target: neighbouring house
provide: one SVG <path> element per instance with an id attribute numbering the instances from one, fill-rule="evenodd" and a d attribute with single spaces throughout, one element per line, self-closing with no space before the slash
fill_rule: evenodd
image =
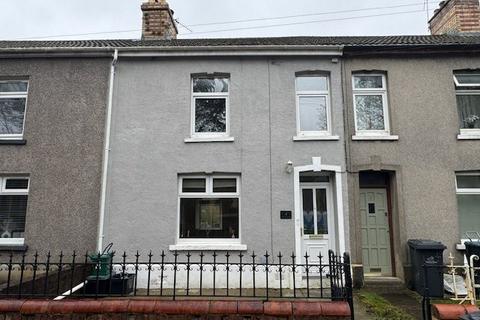
<path id="1" fill-rule="evenodd" d="M 443 3 L 430 22 L 432 32 L 458 34 L 391 38 L 386 38 L 383 43 L 373 38 L 364 47 L 346 46 L 344 52 L 345 115 L 349 185 L 351 250 L 353 261 L 368 276 L 386 276 L 409 277 L 407 239 L 431 239 L 440 241 L 446 245 L 445 256 L 452 252 L 461 262 L 462 244 L 469 237 L 468 232 L 480 232 L 480 112 L 480 34 L 465 35 L 473 31 L 480 32 L 479 1 L 450 0 Z M 454 26 L 448 20 L 460 22 Z M 479 235 L 470 234 L 475 240 Z"/>
<path id="2" fill-rule="evenodd" d="M 8 42 L 0 41 L 0 253 L 28 250 L 29 255 L 37 251 L 65 252 L 94 250 L 96 244 L 101 181 L 102 153 L 110 62 L 112 54 L 101 48 L 87 50 L 81 48 L 84 44 L 75 42 L 65 45 L 59 42 Z"/>
<path id="3" fill-rule="evenodd" d="M 480 37 L 474 24 L 457 22 L 478 7 L 478 2 L 454 0 L 444 2 L 429 23 L 433 36 L 241 38 L 225 39 L 176 39 L 177 30 L 172 11 L 164 0 L 144 2 L 142 40 L 59 41 L 47 42 L 0 42 L 0 112 L 3 105 L 9 124 L 1 126 L 4 146 L 0 199 L 19 206 L 5 211 L 4 224 L 14 226 L 0 230 L 6 243 L 56 250 L 91 249 L 113 242 L 116 249 L 134 257 L 136 251 L 199 253 L 216 250 L 264 255 L 265 251 L 296 256 L 296 261 L 318 264 L 328 251 L 350 251 L 359 275 L 404 277 L 409 264 L 406 242 L 412 238 L 427 238 L 442 241 L 459 258 L 467 232 L 480 231 L 480 101 Z M 23 222 L 26 230 L 12 230 Z"/>

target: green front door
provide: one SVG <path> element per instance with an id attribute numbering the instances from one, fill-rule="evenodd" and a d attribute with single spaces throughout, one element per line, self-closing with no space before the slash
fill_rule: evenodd
<path id="1" fill-rule="evenodd" d="M 389 215 L 387 203 L 387 194 L 386 189 L 360 189 L 360 206 L 362 238 L 362 250 L 364 270 L 366 276 L 392 276 L 391 255 L 390 230 L 389 225 Z"/>

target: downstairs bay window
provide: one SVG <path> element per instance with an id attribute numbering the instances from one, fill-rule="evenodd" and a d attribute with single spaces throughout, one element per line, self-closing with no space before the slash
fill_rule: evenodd
<path id="1" fill-rule="evenodd" d="M 0 177 L 0 245 L 23 245 L 24 243 L 25 222 L 29 187 L 29 179 L 25 177 Z"/>
<path id="2" fill-rule="evenodd" d="M 177 245 L 171 247 L 172 250 L 245 250 L 245 246 L 240 245 L 240 176 L 228 176 L 206 175 L 204 176 L 181 176 L 179 179 L 179 221 Z"/>
<path id="3" fill-rule="evenodd" d="M 456 188 L 458 211 L 460 236 L 462 240 L 469 239 L 472 235 L 475 237 L 476 232 L 480 233 L 480 171 L 478 172 L 473 172 L 457 173 L 456 180 Z"/>

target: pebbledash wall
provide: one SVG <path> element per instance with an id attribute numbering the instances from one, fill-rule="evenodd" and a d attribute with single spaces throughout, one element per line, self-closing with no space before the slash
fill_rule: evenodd
<path id="1" fill-rule="evenodd" d="M 120 56 L 116 72 L 106 213 L 104 243 L 113 242 L 115 247 L 129 252 L 167 249 L 177 243 L 178 217 L 178 175 L 184 173 L 237 173 L 241 175 L 240 214 L 241 244 L 246 245 L 249 252 L 282 252 L 288 255 L 295 251 L 294 174 L 286 171 L 287 162 L 292 161 L 294 167 L 312 165 L 312 157 L 321 157 L 322 164 L 334 165 L 345 169 L 345 161 L 341 67 L 337 60 L 330 57 L 244 57 L 128 58 Z M 230 77 L 230 100 L 231 142 L 186 143 L 185 139 L 190 137 L 191 109 L 191 77 L 193 73 L 228 73 Z M 333 131 L 339 138 L 333 141 L 293 141 L 296 131 L 295 73 L 308 70 L 320 70 L 329 73 Z M 346 189 L 346 173 L 340 173 L 343 187 L 341 209 L 346 225 L 348 220 L 348 199 Z M 292 220 L 280 220 L 281 210 L 292 211 Z M 336 236 L 348 239 L 348 225 L 344 233 Z"/>
<path id="2" fill-rule="evenodd" d="M 455 88 L 453 78 L 454 70 L 476 69 L 480 64 L 480 59 L 475 56 L 458 54 L 398 57 L 350 57 L 345 59 L 346 108 L 348 119 L 348 157 L 350 208 L 355 214 L 350 215 L 352 259 L 354 263 L 362 263 L 362 236 L 360 228 L 359 201 L 358 190 L 359 186 L 358 172 L 362 170 L 385 170 L 393 172 L 395 177 L 392 183 L 392 217 L 393 245 L 397 275 L 402 277 L 404 265 L 409 265 L 407 239 L 430 239 L 443 242 L 447 247 L 444 253 L 446 258 L 451 251 L 460 259 L 456 246 L 461 241 L 456 191 L 456 171 L 476 171 L 480 169 L 480 153 L 477 140 L 458 140 L 459 124 Z M 352 141 L 351 137 L 355 132 L 354 126 L 351 82 L 352 72 L 374 70 L 384 73 L 387 77 L 390 120 L 392 134 L 399 136 L 398 141 Z"/>
<path id="3" fill-rule="evenodd" d="M 28 254 L 32 254 L 37 250 L 44 252 L 49 251 L 53 253 L 91 250 L 95 250 L 100 195 L 102 153 L 110 58 L 61 58 L 52 56 L 48 58 L 24 58 L 20 59 L 0 58 L 0 79 L 6 81 L 14 79 L 28 80 L 28 94 L 24 130 L 25 145 L 0 145 L 0 176 L 28 175 L 30 179 L 27 208 L 24 243 L 28 248 Z M 22 247 L 2 246 L 3 250 L 18 250 Z"/>

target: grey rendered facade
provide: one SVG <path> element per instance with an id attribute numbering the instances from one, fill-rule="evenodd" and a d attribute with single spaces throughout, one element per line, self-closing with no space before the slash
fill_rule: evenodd
<path id="1" fill-rule="evenodd" d="M 64 58 L 44 55 L 36 58 L 26 57 L 20 58 L 7 54 L 0 57 L 0 81 L 23 80 L 28 81 L 28 94 L 26 106 L 23 139 L 17 140 L 2 140 L 0 147 L 0 177 L 29 177 L 29 185 L 27 207 L 22 245 L 13 246 L 3 243 L 2 250 L 24 250 L 28 249 L 28 253 L 51 251 L 53 253 L 91 250 L 95 249 L 100 198 L 101 169 L 105 116 L 110 58 Z M 2 207 L 3 216 L 6 208 Z M 6 227 L 2 232 L 9 232 Z"/>
<path id="2" fill-rule="evenodd" d="M 354 263 L 365 264 L 367 257 L 364 251 L 366 236 L 361 229 L 363 217 L 360 213 L 360 189 L 370 187 L 367 182 L 362 183 L 360 175 L 379 174 L 383 173 L 388 177 L 385 185 L 379 187 L 388 189 L 390 197 L 390 226 L 391 261 L 393 267 L 390 274 L 404 278 L 404 267 L 409 265 L 407 239 L 431 239 L 441 241 L 447 246 L 445 258 L 450 252 L 460 258 L 457 246 L 465 235 L 460 231 L 456 189 L 456 174 L 460 172 L 477 172 L 480 168 L 480 151 L 477 140 L 462 140 L 459 136 L 459 118 L 453 74 L 457 70 L 477 70 L 480 62 L 477 56 L 458 53 L 409 56 L 404 56 L 380 55 L 351 56 L 345 59 L 345 83 L 348 142 L 347 165 L 349 176 L 351 247 Z M 391 133 L 398 136 L 398 140 L 386 141 L 356 141 L 351 138 L 355 135 L 354 108 L 351 77 L 356 72 L 367 72 L 382 73 L 386 75 L 388 86 L 388 97 Z"/>
<path id="3" fill-rule="evenodd" d="M 241 180 L 240 205 L 240 243 L 248 252 L 297 252 L 295 232 L 299 222 L 295 217 L 294 172 L 287 170 L 289 160 L 294 168 L 312 164 L 312 157 L 321 157 L 321 164 L 339 166 L 338 175 L 326 169 L 322 174 L 330 175 L 332 190 L 338 185 L 343 187 L 340 197 L 333 191 L 332 207 L 335 213 L 341 213 L 346 225 L 348 220 L 348 202 L 346 186 L 341 67 L 337 57 L 327 56 L 306 57 L 298 56 L 243 56 L 237 53 L 234 57 L 217 57 L 123 58 L 121 54 L 117 65 L 113 111 L 107 201 L 105 223 L 105 243 L 112 242 L 118 247 L 131 252 L 137 250 L 166 249 L 178 243 L 179 192 L 178 188 L 179 174 L 238 174 Z M 201 73 L 228 73 L 230 78 L 230 136 L 235 140 L 224 142 L 189 142 L 190 134 L 192 98 L 191 87 L 192 75 Z M 332 135 L 339 136 L 329 141 L 308 140 L 294 141 L 296 134 L 296 107 L 295 78 L 297 72 L 312 71 L 329 75 L 331 101 Z M 348 239 L 348 225 L 338 236 L 335 245 L 339 250 L 339 239 Z M 292 219 L 280 219 L 280 211 L 291 211 Z M 203 246 L 195 250 L 221 247 Z"/>
<path id="4" fill-rule="evenodd" d="M 413 238 L 428 238 L 441 241 L 460 259 L 456 246 L 463 237 L 459 221 L 458 192 L 455 183 L 459 172 L 479 173 L 478 135 L 465 140 L 460 137 L 456 92 L 452 77 L 458 69 L 473 72 L 478 69 L 479 38 L 475 36 L 417 36 L 413 37 L 378 37 L 296 38 L 136 41 L 130 40 L 35 44 L 56 47 L 43 58 L 12 59 L 12 54 L 2 58 L 1 80 L 24 79 L 29 81 L 28 100 L 23 145 L 1 142 L 1 176 L 30 176 L 25 242 L 31 250 L 94 250 L 97 236 L 106 244 L 113 241 L 116 249 L 129 252 L 155 250 L 221 250 L 294 253 L 301 255 L 313 248 L 351 251 L 354 264 L 367 268 L 365 273 L 404 277 L 404 267 L 408 265 L 406 241 Z M 226 237 L 205 241 L 183 241 L 180 218 L 183 178 L 235 176 L 239 184 L 237 189 L 239 228 Z M 228 78 L 229 135 L 213 141 L 192 138 L 192 79 L 198 76 Z M 385 79 L 388 110 L 389 137 L 356 138 L 352 76 L 359 74 L 381 74 Z M 297 79 L 306 76 L 321 76 L 327 79 L 331 128 L 329 136 L 298 136 Z M 382 191 L 388 205 L 380 208 L 388 221 L 388 235 L 385 239 L 389 259 L 387 269 L 376 272 L 366 263 L 362 195 L 371 188 Z M 309 234 L 304 232 L 304 190 L 328 190 L 329 234 Z M 102 198 L 102 149 L 105 123 L 109 123 L 107 103 L 113 48 L 118 48 L 119 55 L 115 71 L 108 153 L 109 161 L 105 162 L 106 198 Z M 30 43 L 2 43 L 2 50 L 18 50 L 37 55 L 45 48 L 32 48 Z M 82 58 L 75 56 L 101 49 L 103 58 Z M 57 56 L 71 49 L 67 46 L 83 47 L 67 58 Z M 103 232 L 97 234 L 97 228 L 103 220 Z M 100 219 L 104 202 L 105 220 Z M 210 205 L 213 214 L 219 210 Z"/>

